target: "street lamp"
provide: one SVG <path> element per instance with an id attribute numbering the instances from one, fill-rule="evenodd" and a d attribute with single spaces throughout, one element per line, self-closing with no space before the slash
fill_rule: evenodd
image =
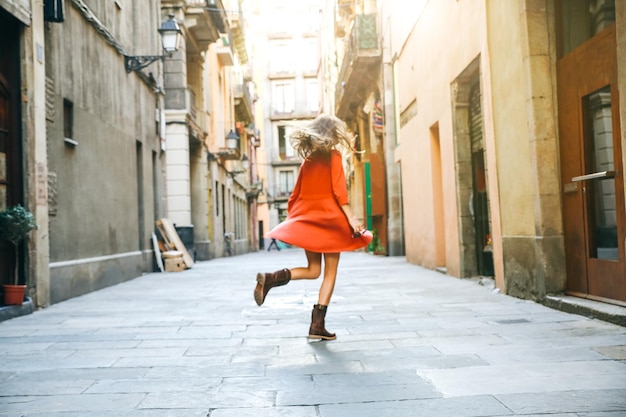
<path id="1" fill-rule="evenodd" d="M 239 148 L 239 136 L 231 129 L 227 136 L 226 135 L 227 148 L 230 150 L 235 150 Z"/>
<path id="2" fill-rule="evenodd" d="M 162 47 L 165 53 L 162 55 L 140 56 L 134 56 L 124 55 L 126 72 L 129 73 L 133 71 L 137 71 L 145 67 L 158 60 L 164 60 L 165 56 L 170 56 L 179 48 L 180 36 L 182 32 L 178 24 L 174 18 L 174 14 L 169 14 L 168 20 L 162 23 L 161 27 L 158 30 L 162 38 Z"/>

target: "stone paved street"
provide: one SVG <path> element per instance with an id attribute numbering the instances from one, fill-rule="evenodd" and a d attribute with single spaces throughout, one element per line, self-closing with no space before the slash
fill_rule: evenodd
<path id="1" fill-rule="evenodd" d="M 403 258 L 379 257 L 362 253 L 343 253 L 335 295 L 327 315 L 327 328 L 339 336 L 335 342 L 310 342 L 305 338 L 320 281 L 300 281 L 272 290 L 264 306 L 258 308 L 251 297 L 256 272 L 301 265 L 305 255 L 298 249 L 249 254 L 199 263 L 182 273 L 151 274 L 11 320 L 0 323 L 0 416 L 23 417 L 133 416 L 142 417 L 307 417 L 502 416 L 611 417 L 626 416 L 626 327 L 553 310 L 539 304 L 499 294 L 473 280 L 461 280 L 408 264 Z"/>

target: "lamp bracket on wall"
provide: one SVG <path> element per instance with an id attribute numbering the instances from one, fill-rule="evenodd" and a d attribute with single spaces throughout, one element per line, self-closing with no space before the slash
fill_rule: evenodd
<path id="1" fill-rule="evenodd" d="M 163 60 L 167 57 L 170 57 L 178 50 L 182 32 L 173 14 L 169 14 L 168 19 L 164 22 L 158 30 L 162 38 L 162 48 L 165 53 L 162 55 L 132 56 L 124 54 L 124 59 L 126 72 L 128 73 L 139 70 L 158 60 Z"/>
<path id="2" fill-rule="evenodd" d="M 125 68 L 127 73 L 129 73 L 133 71 L 137 71 L 144 68 L 149 65 L 158 60 L 165 60 L 165 55 L 138 56 L 132 56 L 124 55 Z"/>

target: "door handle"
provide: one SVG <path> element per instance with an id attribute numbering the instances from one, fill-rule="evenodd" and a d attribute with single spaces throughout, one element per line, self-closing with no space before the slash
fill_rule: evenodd
<path id="1" fill-rule="evenodd" d="M 615 176 L 615 171 L 600 171 L 602 172 L 597 172 L 580 176 L 572 177 L 571 181 L 573 182 L 577 182 L 597 179 L 612 178 L 616 177 Z"/>

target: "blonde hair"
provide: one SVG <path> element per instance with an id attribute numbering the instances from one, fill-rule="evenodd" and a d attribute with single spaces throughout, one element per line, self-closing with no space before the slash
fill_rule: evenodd
<path id="1" fill-rule="evenodd" d="M 331 150 L 335 149 L 337 145 L 355 153 L 359 152 L 353 147 L 354 135 L 350 133 L 345 123 L 335 116 L 324 114 L 320 114 L 317 118 L 307 125 L 303 127 L 297 127 L 295 131 L 290 134 L 290 141 L 292 146 L 298 155 L 303 159 L 307 159 L 313 154 L 330 155 Z"/>

